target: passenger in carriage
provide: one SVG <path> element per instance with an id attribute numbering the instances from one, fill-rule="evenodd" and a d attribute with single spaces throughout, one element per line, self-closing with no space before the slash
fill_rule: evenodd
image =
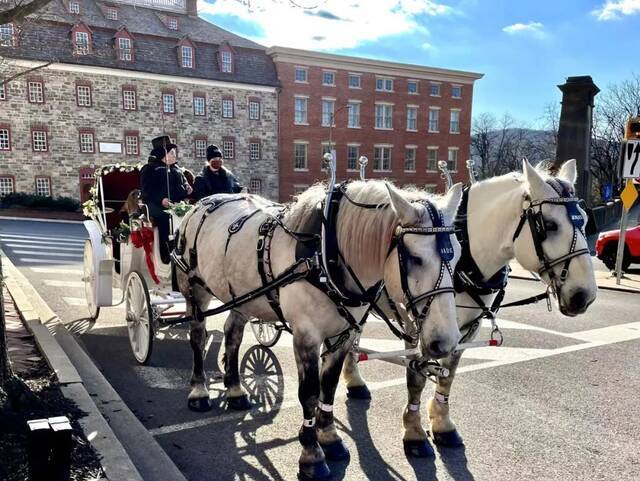
<path id="1" fill-rule="evenodd" d="M 236 178 L 231 172 L 223 166 L 223 157 L 221 152 L 217 146 L 210 144 L 207 148 L 207 165 L 204 166 L 200 174 L 195 177 L 193 197 L 197 200 L 199 200 L 210 195 L 224 193 L 238 193 L 242 191 L 242 187 Z"/>
<path id="2" fill-rule="evenodd" d="M 147 163 L 141 170 L 140 176 L 141 182 L 141 196 L 144 203 L 148 206 L 149 214 L 158 229 L 160 243 L 159 248 L 162 262 L 170 263 L 170 249 L 168 243 L 170 231 L 170 215 L 164 211 L 174 202 L 179 202 L 186 199 L 193 191 L 182 172 L 176 164 L 177 158 L 177 146 L 171 143 L 168 136 L 161 136 L 152 140 L 153 147 Z"/>

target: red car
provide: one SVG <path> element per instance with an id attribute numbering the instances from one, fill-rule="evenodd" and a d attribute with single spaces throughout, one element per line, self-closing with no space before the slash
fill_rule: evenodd
<path id="1" fill-rule="evenodd" d="M 600 233 L 595 245 L 596 251 L 596 256 L 606 265 L 608 269 L 614 270 L 615 266 L 620 230 L 613 230 Z M 622 270 L 626 271 L 631 263 L 640 263 L 640 225 L 627 230 L 625 238 L 625 245 L 622 266 Z"/>

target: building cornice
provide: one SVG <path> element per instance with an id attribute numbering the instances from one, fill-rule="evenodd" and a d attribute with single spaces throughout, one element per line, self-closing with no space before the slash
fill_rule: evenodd
<path id="1" fill-rule="evenodd" d="M 482 78 L 484 74 L 472 72 L 392 62 L 325 53 L 276 46 L 267 49 L 267 54 L 271 56 L 274 62 L 290 63 L 303 66 L 315 66 L 325 68 L 338 68 L 355 72 L 363 72 L 383 75 L 408 77 L 412 79 L 421 79 L 438 81 L 455 82 L 463 84 L 473 84 L 474 81 Z"/>
<path id="2" fill-rule="evenodd" d="M 249 91 L 254 91 L 268 93 L 277 93 L 277 87 L 245 83 L 221 81 L 189 77 L 159 74 L 130 70 L 102 67 L 73 64 L 63 63 L 53 63 L 41 69 L 47 71 L 66 72 L 73 73 L 108 76 L 141 80 L 150 80 L 173 83 L 196 85 L 208 87 L 230 88 Z M 27 68 L 34 68 L 45 64 L 48 62 L 26 60 L 10 59 L 6 59 L 7 64 Z"/>

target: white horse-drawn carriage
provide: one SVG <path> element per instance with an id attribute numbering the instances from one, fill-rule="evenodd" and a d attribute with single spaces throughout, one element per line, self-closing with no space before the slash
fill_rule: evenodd
<path id="1" fill-rule="evenodd" d="M 84 222 L 88 235 L 84 249 L 84 271 L 85 293 L 90 318 L 94 320 L 98 318 L 101 308 L 125 305 L 128 333 L 133 355 L 138 362 L 144 364 L 151 358 L 154 339 L 159 329 L 168 328 L 180 322 L 185 315 L 185 299 L 172 283 L 172 265 L 163 263 L 159 252 L 158 231 L 150 222 L 146 206 L 138 201 L 137 193 L 140 185 L 140 167 L 116 164 L 103 167 L 96 172 L 96 183 L 92 190 L 93 198 L 85 206 L 85 213 L 91 218 Z M 255 319 L 250 324 L 258 342 L 266 347 L 271 347 L 278 341 L 282 329 L 274 324 Z M 172 213 L 172 225 L 176 230 L 183 218 Z"/>

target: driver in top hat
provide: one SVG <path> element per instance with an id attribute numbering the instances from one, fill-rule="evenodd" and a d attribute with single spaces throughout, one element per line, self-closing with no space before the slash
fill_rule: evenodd
<path id="1" fill-rule="evenodd" d="M 192 193 L 192 189 L 182 172 L 176 164 L 177 160 L 177 146 L 171 142 L 169 136 L 160 136 L 152 140 L 153 149 L 150 154 L 147 164 L 142 167 L 140 175 L 141 183 L 141 196 L 143 201 L 148 207 L 149 213 L 158 229 L 160 244 L 159 249 L 163 263 L 170 263 L 168 240 L 170 232 L 170 215 L 164 211 L 174 202 L 179 202 L 185 199 Z"/>
<path id="2" fill-rule="evenodd" d="M 194 183 L 194 190 L 193 197 L 198 200 L 214 194 L 227 193 L 238 193 L 242 191 L 242 187 L 232 172 L 223 166 L 223 157 L 222 153 L 216 145 L 209 145 L 207 148 L 207 163 L 196 177 Z"/>

